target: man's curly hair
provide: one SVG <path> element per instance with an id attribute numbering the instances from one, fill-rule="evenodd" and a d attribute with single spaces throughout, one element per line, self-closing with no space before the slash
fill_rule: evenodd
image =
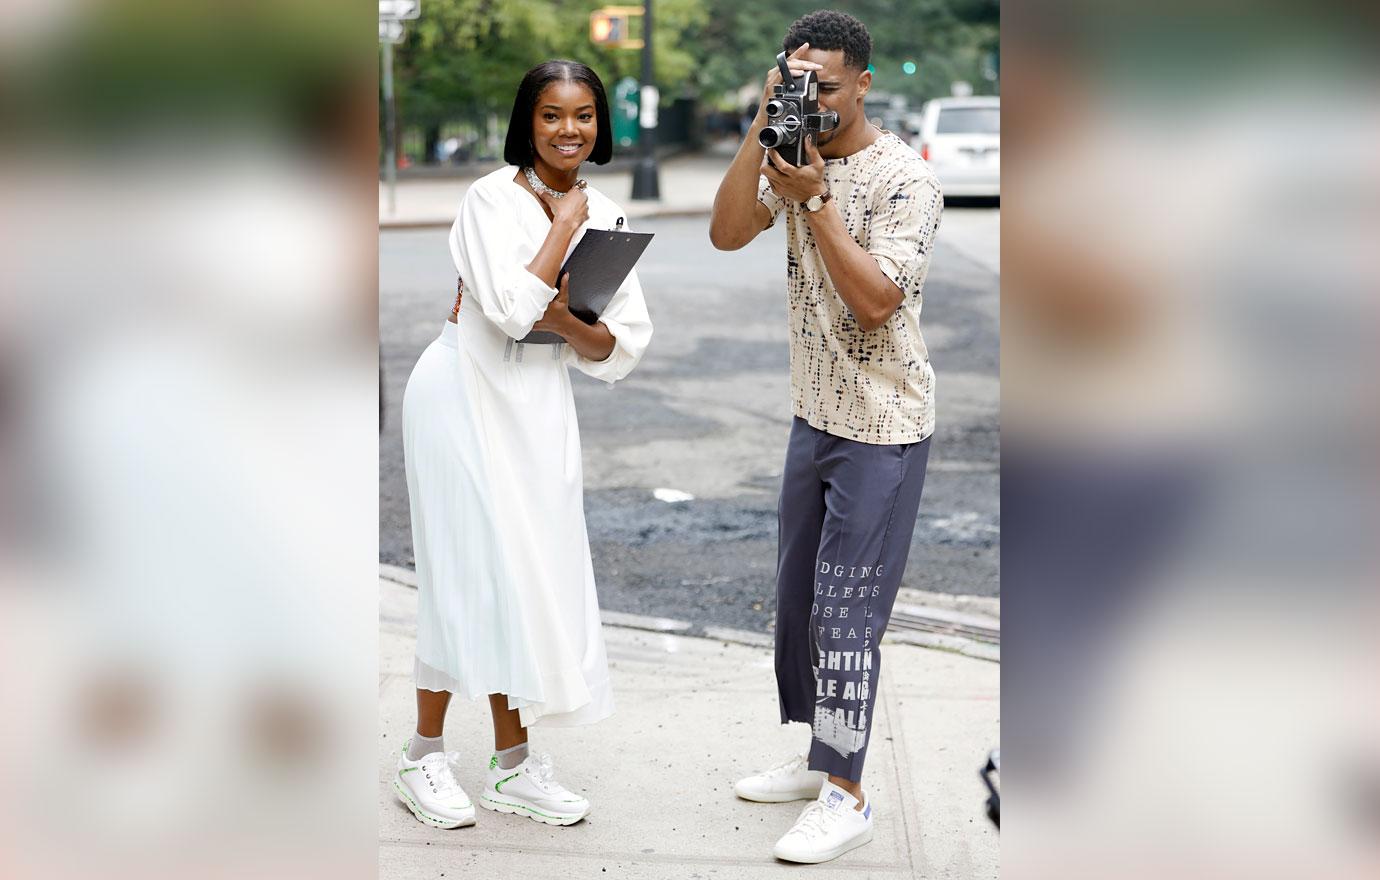
<path id="1" fill-rule="evenodd" d="M 843 50 L 846 67 L 860 71 L 866 69 L 870 62 L 872 43 L 869 32 L 859 20 L 848 14 L 831 10 L 819 10 L 800 17 L 790 26 L 783 42 L 783 48 L 789 55 L 807 41 L 812 48 L 826 51 Z"/>

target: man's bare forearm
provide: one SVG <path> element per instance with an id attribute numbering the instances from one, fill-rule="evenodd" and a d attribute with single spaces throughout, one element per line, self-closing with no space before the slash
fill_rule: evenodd
<path id="1" fill-rule="evenodd" d="M 710 238 L 715 247 L 724 250 L 732 250 L 744 246 L 762 230 L 763 221 L 758 211 L 757 191 L 764 151 L 756 138 L 765 121 L 759 113 L 745 137 L 716 193 L 711 219 Z"/>
<path id="2" fill-rule="evenodd" d="M 831 282 L 858 324 L 865 331 L 876 329 L 886 322 L 900 305 L 903 298 L 902 292 L 882 271 L 876 260 L 852 238 L 834 204 L 831 200 L 820 211 L 805 214 Z"/>

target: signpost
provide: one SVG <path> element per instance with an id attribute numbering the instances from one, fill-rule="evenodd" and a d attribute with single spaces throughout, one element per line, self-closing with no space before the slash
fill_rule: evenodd
<path id="1" fill-rule="evenodd" d="M 385 177 L 387 185 L 388 214 L 396 215 L 396 120 L 393 81 L 393 45 L 401 42 L 405 35 L 404 21 L 417 19 L 420 15 L 420 0 L 379 0 L 379 38 L 383 51 L 382 89 L 385 105 Z"/>
<path id="2" fill-rule="evenodd" d="M 984 78 L 993 83 L 995 89 L 999 94 L 999 67 L 1000 63 L 999 54 L 995 51 L 989 51 L 984 57 L 982 71 Z"/>
<path id="3" fill-rule="evenodd" d="M 615 85 L 611 113 L 614 142 L 622 147 L 629 147 L 637 142 L 639 127 L 639 91 L 637 81 L 631 77 L 624 77 Z"/>
<path id="4" fill-rule="evenodd" d="M 639 153 L 639 160 L 634 172 L 631 198 L 635 200 L 659 200 L 659 190 L 658 171 L 654 151 L 659 96 L 654 83 L 653 64 L 653 0 L 644 0 L 643 41 L 641 63 L 641 75 Z"/>
<path id="5" fill-rule="evenodd" d="M 379 0 L 379 14 L 380 20 L 389 20 L 400 21 L 417 19 L 420 15 L 420 0 Z"/>

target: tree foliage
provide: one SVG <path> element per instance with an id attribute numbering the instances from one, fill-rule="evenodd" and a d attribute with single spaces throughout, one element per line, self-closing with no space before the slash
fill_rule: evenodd
<path id="1" fill-rule="evenodd" d="M 545 60 L 564 57 L 591 65 L 609 87 L 623 76 L 640 74 L 640 53 L 635 50 L 604 48 L 589 41 L 589 13 L 610 3 L 601 0 L 424 0 L 421 19 L 409 24 L 409 37 L 397 49 L 395 60 L 397 94 L 409 123 L 425 126 L 452 119 L 476 116 L 485 112 L 507 112 L 518 81 L 529 68 Z M 698 58 L 682 35 L 702 25 L 707 12 L 703 0 L 659 0 L 654 6 L 656 77 L 663 93 L 674 94 L 693 81 Z"/>
<path id="2" fill-rule="evenodd" d="M 506 116 L 517 82 L 529 67 L 550 58 L 572 58 L 593 66 L 611 90 L 618 78 L 640 74 L 640 52 L 594 46 L 588 36 L 590 12 L 618 0 L 424 0 L 421 19 L 408 23 L 409 37 L 396 49 L 395 77 L 402 122 L 425 127 L 490 113 Z M 654 0 L 656 81 L 664 96 L 691 95 L 713 102 L 764 76 L 790 22 L 822 4 L 768 0 Z M 854 14 L 868 26 L 874 40 L 875 89 L 919 99 L 947 93 L 952 80 L 968 80 L 979 94 L 993 90 L 982 74 L 985 57 L 998 48 L 999 0 L 840 0 L 829 7 Z M 918 65 L 915 76 L 903 75 L 900 65 L 908 59 Z"/>
<path id="3" fill-rule="evenodd" d="M 738 0 L 703 0 L 709 13 L 700 32 L 687 35 L 691 41 L 714 50 L 705 52 L 698 73 L 699 94 L 709 98 L 739 87 L 745 82 L 760 81 L 765 75 L 790 23 L 805 13 L 824 6 L 851 14 L 865 23 L 873 39 L 874 89 L 921 99 L 948 94 L 953 80 L 968 80 L 979 94 L 993 89 L 982 76 L 984 57 L 998 49 L 999 0 L 842 0 L 829 4 L 766 0 L 746 4 Z M 908 59 L 917 65 L 916 75 L 906 76 L 900 65 Z"/>

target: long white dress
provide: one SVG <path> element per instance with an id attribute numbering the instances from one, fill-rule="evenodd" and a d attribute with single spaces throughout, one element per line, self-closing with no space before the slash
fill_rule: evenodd
<path id="1" fill-rule="evenodd" d="M 525 269 L 545 239 L 551 224 L 537 199 L 513 179 L 518 170 L 509 166 L 477 180 L 465 193 L 449 242 L 465 290 L 457 323 L 445 322 L 440 336 L 424 351 L 409 380 L 403 402 L 404 446 L 419 594 L 415 679 L 418 687 L 475 697 L 505 693 L 524 726 L 588 724 L 605 718 L 614 710 L 583 508 L 581 447 L 568 367 L 611 383 L 627 375 L 641 359 L 653 331 L 635 270 L 613 297 L 601 318 L 616 340 L 611 356 L 599 363 L 580 356 L 568 345 L 525 345 L 517 342 L 541 316 L 556 291 Z M 612 229 L 623 213 L 616 204 L 589 186 L 589 221 L 572 237 L 572 250 L 586 229 Z"/>

